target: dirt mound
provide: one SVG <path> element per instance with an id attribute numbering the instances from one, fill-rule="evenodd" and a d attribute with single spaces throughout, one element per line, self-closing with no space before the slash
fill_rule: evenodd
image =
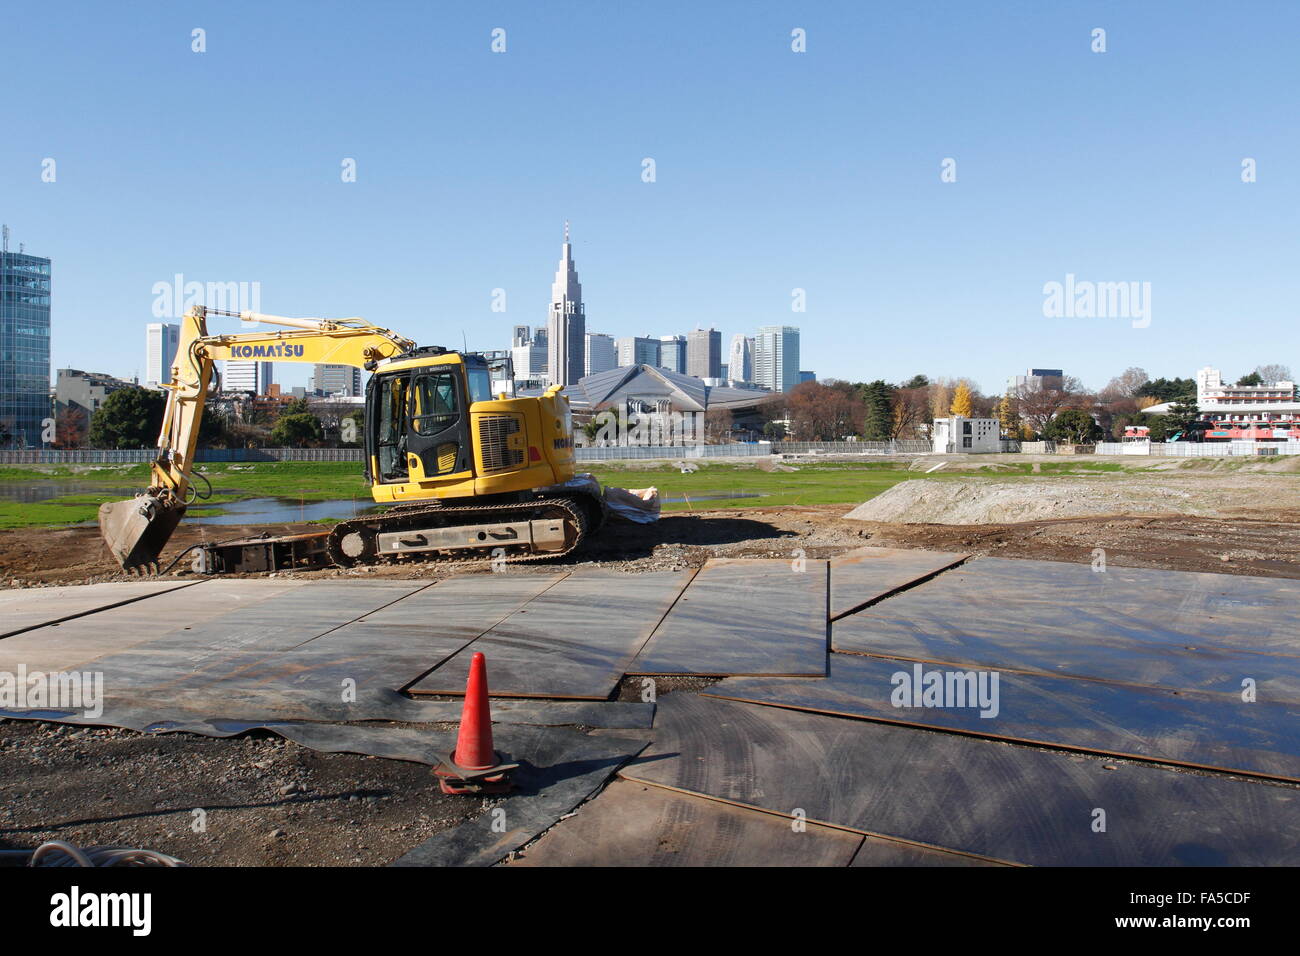
<path id="1" fill-rule="evenodd" d="M 1214 514 L 1213 502 L 1202 501 L 1189 490 L 1146 483 L 1111 482 L 1104 479 L 1063 479 L 1041 482 L 960 481 L 936 479 L 918 479 L 902 482 L 849 512 L 845 518 L 866 521 L 971 525 L 1108 515 Z"/>

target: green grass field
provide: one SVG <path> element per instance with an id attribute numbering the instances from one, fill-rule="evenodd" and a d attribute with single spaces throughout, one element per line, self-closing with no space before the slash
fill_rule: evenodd
<path id="1" fill-rule="evenodd" d="M 1037 473 L 1030 462 L 1003 462 L 925 475 L 923 470 L 908 471 L 906 463 L 889 461 L 801 463 L 791 472 L 766 472 L 750 464 L 699 462 L 698 470 L 686 475 L 670 463 L 646 467 L 631 463 L 594 463 L 590 470 L 603 485 L 631 488 L 657 487 L 662 498 L 683 498 L 687 500 L 663 504 L 664 511 L 827 504 L 857 504 L 877 495 L 901 481 L 924 477 L 946 480 L 1010 479 L 1041 480 L 1057 476 L 1097 475 L 1142 469 L 1118 463 L 1075 460 L 1041 463 Z M 371 500 L 358 463 L 279 462 L 238 464 L 207 464 L 202 467 L 214 487 L 211 499 L 194 503 L 190 512 L 196 516 L 216 513 L 216 506 L 238 500 L 269 497 L 308 502 L 338 499 Z M 83 485 L 80 491 L 37 503 L 22 503 L 0 499 L 0 528 L 51 527 L 94 521 L 100 504 L 123 497 L 116 489 L 144 487 L 149 478 L 146 464 L 115 466 L 13 466 L 0 468 L 0 484 L 53 480 Z"/>

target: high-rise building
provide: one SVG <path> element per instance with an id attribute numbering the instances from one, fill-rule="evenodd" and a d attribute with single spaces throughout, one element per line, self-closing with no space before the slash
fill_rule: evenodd
<path id="1" fill-rule="evenodd" d="M 800 381 L 800 332 L 797 327 L 779 326 L 764 326 L 759 329 L 755 341 L 754 380 L 756 384 L 777 392 L 791 391 Z"/>
<path id="2" fill-rule="evenodd" d="M 248 361 L 225 361 L 222 373 L 221 386 L 223 391 L 251 393 L 257 395 L 266 395 L 273 380 L 273 362 Z"/>
<path id="3" fill-rule="evenodd" d="M 585 375 L 591 375 L 617 367 L 617 352 L 614 338 L 610 335 L 598 333 L 586 333 Z"/>
<path id="4" fill-rule="evenodd" d="M 148 323 L 146 327 L 146 370 L 145 383 L 147 387 L 154 388 L 172 381 L 171 375 L 179 345 L 180 328 L 178 324 L 160 323 Z"/>
<path id="5" fill-rule="evenodd" d="M 687 341 L 685 336 L 679 335 L 670 335 L 660 337 L 660 367 L 685 375 L 687 366 Z"/>
<path id="6" fill-rule="evenodd" d="M 660 339 L 648 337 L 625 337 L 616 340 L 617 358 L 618 367 L 633 365 L 648 365 L 652 367 L 659 367 L 661 363 L 660 346 Z"/>
<path id="7" fill-rule="evenodd" d="M 754 374 L 754 338 L 738 334 L 732 337 L 729 350 L 728 373 L 727 379 L 738 382 L 752 382 Z"/>
<path id="8" fill-rule="evenodd" d="M 551 383 L 565 386 L 576 383 L 584 374 L 585 356 L 585 316 L 581 287 L 573 258 L 568 225 L 566 221 L 561 258 L 553 284 L 548 321 L 548 364 Z"/>
<path id="9" fill-rule="evenodd" d="M 315 364 L 313 372 L 311 389 L 327 396 L 359 397 L 363 394 L 361 369 L 350 365 L 334 364 Z"/>
<path id="10" fill-rule="evenodd" d="M 8 250 L 8 229 L 6 225 L 0 250 L 0 443 L 15 447 L 40 447 L 43 420 L 51 416 L 50 383 L 50 303 L 51 281 L 49 259 Z"/>
<path id="11" fill-rule="evenodd" d="M 1010 394 L 1020 396 L 1044 390 L 1061 389 L 1063 381 L 1063 369 L 1055 369 L 1031 368 L 1022 376 L 1014 376 L 1008 379 L 1007 387 Z"/>
<path id="12" fill-rule="evenodd" d="M 547 347 L 535 341 L 531 344 L 517 346 L 511 349 L 511 361 L 515 382 L 538 382 L 549 381 Z"/>
<path id="13" fill-rule="evenodd" d="M 687 336 L 687 374 L 704 379 L 719 379 L 721 371 L 721 332 L 711 328 L 706 330 L 700 329 L 689 332 Z"/>
<path id="14" fill-rule="evenodd" d="M 542 328 L 532 329 L 528 326 L 515 326 L 512 338 L 514 344 L 510 351 L 514 380 L 518 382 L 540 383 L 549 382 L 547 337 L 546 330 Z"/>

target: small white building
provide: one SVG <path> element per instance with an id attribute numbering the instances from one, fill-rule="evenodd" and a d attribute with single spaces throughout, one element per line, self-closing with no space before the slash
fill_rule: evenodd
<path id="1" fill-rule="evenodd" d="M 959 416 L 934 420 L 933 435 L 933 452 L 939 454 L 962 453 L 996 453 L 1001 450 L 999 421 L 992 418 L 967 418 Z"/>

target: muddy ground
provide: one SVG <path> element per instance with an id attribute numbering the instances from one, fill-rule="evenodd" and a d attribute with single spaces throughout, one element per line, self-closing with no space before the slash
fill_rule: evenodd
<path id="1" fill-rule="evenodd" d="M 853 521 L 843 517 L 852 508 L 842 505 L 761 508 L 665 514 L 657 524 L 637 525 L 615 520 L 596 533 L 578 553 L 557 562 L 531 564 L 537 570 L 558 566 L 597 566 L 626 571 L 695 567 L 712 557 L 786 557 L 801 549 L 811 558 L 825 558 L 860 545 L 966 551 L 1004 556 L 1088 563 L 1094 548 L 1106 549 L 1108 562 L 1122 566 L 1300 577 L 1300 503 L 1281 498 L 1271 508 L 1237 509 L 1231 518 L 1179 515 L 1085 517 L 996 524 L 945 525 Z M 0 531 L 0 587 L 87 583 L 131 579 L 118 570 L 93 527 L 30 529 Z M 293 574 L 309 578 L 345 575 L 393 578 L 430 578 L 458 572 L 487 571 L 486 561 L 408 561 L 357 569 L 327 569 Z M 186 547 L 214 537 L 211 527 L 181 524 L 163 556 L 164 565 Z M 321 530 L 314 525 L 222 526 L 219 541 L 269 532 L 276 534 Z M 171 574 L 191 577 L 185 558 Z"/>

